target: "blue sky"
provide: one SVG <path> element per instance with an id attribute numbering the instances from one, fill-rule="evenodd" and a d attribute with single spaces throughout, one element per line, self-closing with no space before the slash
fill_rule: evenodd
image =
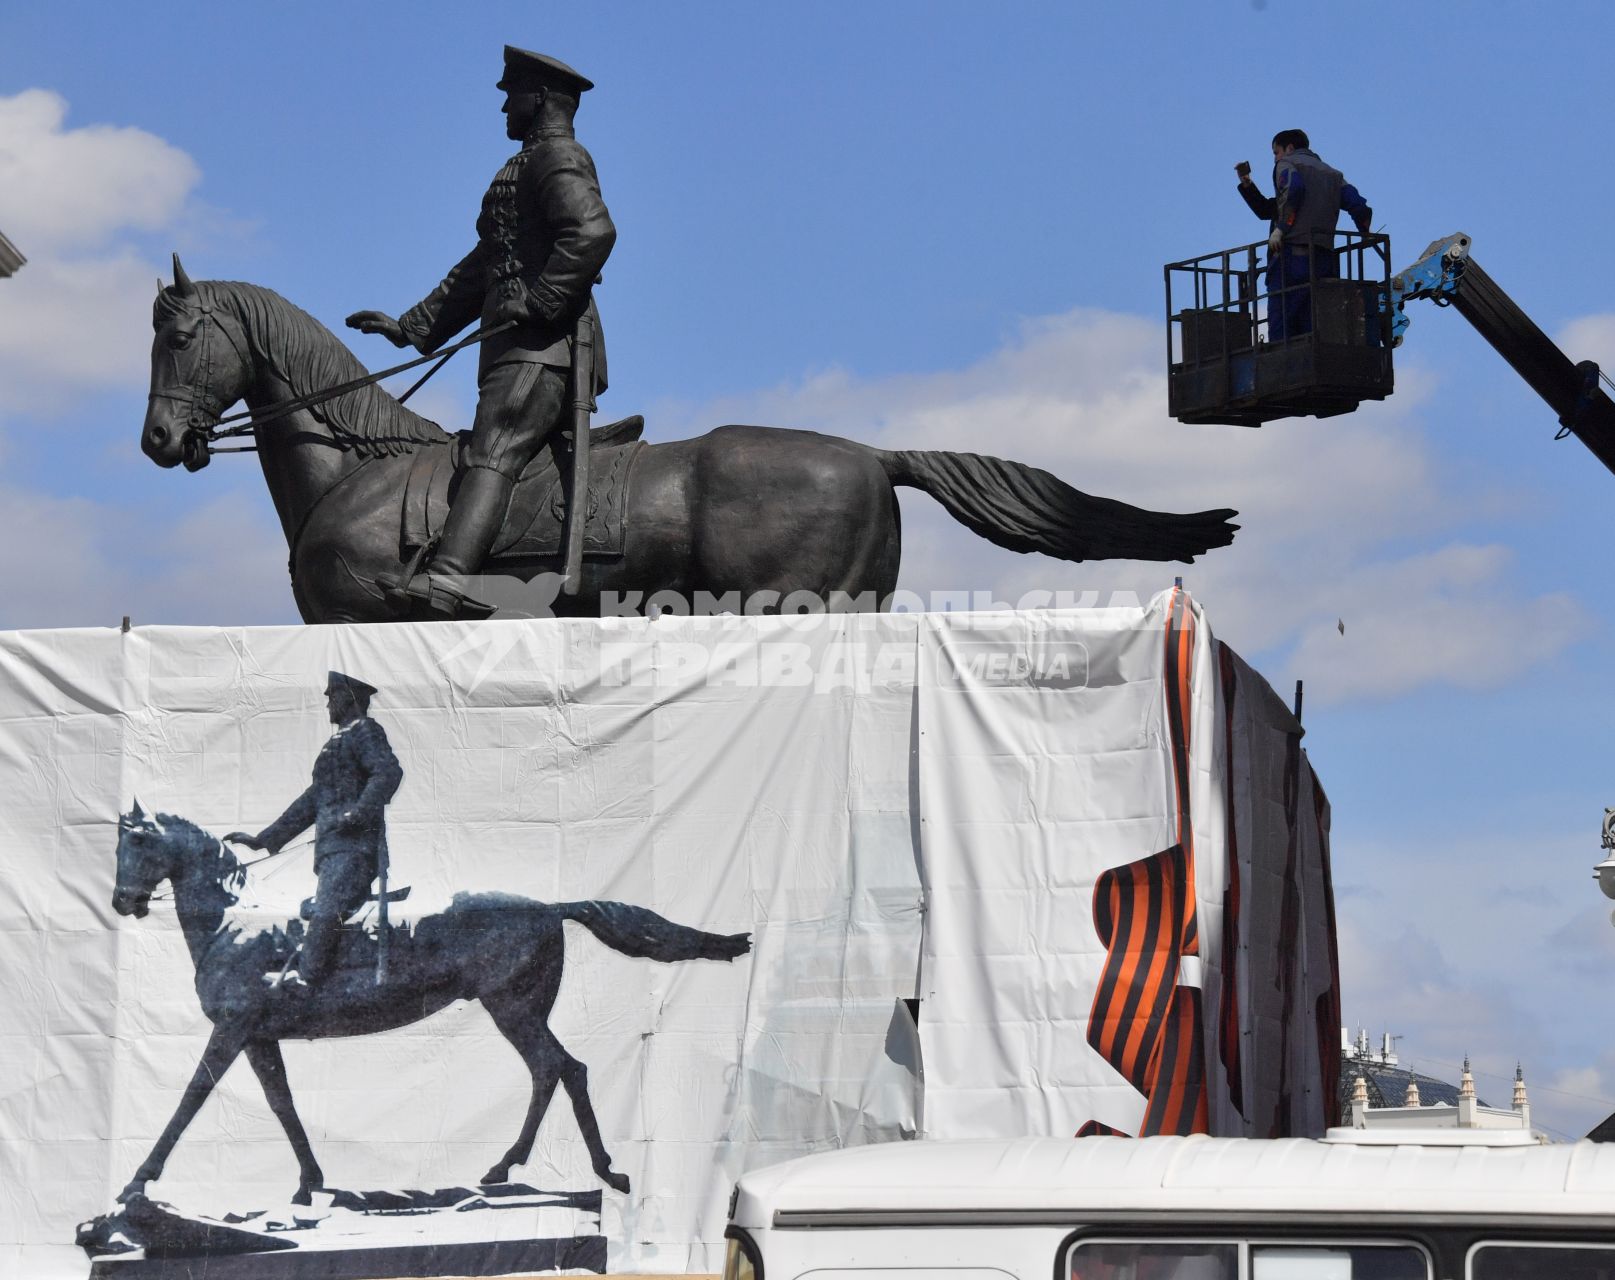
<path id="1" fill-rule="evenodd" d="M 1539 1118 L 1568 1134 L 1615 1110 L 1615 930 L 1589 877 L 1602 805 L 1615 802 L 1609 715 L 1615 684 L 1607 565 L 1614 478 L 1575 440 L 1553 443 L 1553 416 L 1455 313 L 1416 309 L 1392 400 L 1346 418 L 1276 423 L 1260 431 L 1173 425 L 1164 413 L 1161 264 L 1261 236 L 1234 190 L 1233 162 L 1264 164 L 1273 131 L 1299 125 L 1369 198 L 1404 264 L 1434 238 L 1467 230 L 1477 259 L 1573 355 L 1615 363 L 1615 246 L 1602 230 L 1615 196 L 1605 154 L 1614 9 L 1602 4 L 1021 3 L 810 4 L 74 5 L 12 7 L 0 43 L 0 225 L 31 262 L 0 288 L 0 499 L 20 537 L 0 551 L 0 627 L 291 620 L 281 539 L 253 463 L 223 458 L 201 475 L 159 472 L 139 455 L 152 282 L 177 247 L 192 274 L 271 286 L 334 327 L 357 307 L 403 310 L 465 251 L 483 187 L 507 152 L 494 84 L 504 41 L 552 51 L 599 82 L 578 116 L 621 236 L 600 291 L 614 382 L 602 413 L 645 412 L 651 438 L 674 439 L 731 420 L 814 427 L 889 444 L 980 449 L 1047 465 L 1080 486 L 1156 508 L 1241 507 L 1241 539 L 1185 575 L 1216 628 L 1285 691 L 1307 679 L 1308 750 L 1332 798 L 1348 1019 L 1403 1035 L 1403 1056 L 1439 1076 L 1473 1053 L 1483 1094 L 1504 1101 L 1515 1058 L 1524 1060 Z M 917 498 L 906 504 L 906 586 L 1017 593 L 1033 587 L 1147 594 L 1171 581 L 1168 566 L 1067 566 L 990 549 Z M 457 361 L 417 402 L 449 426 L 470 420 L 473 361 Z M 395 358 L 382 340 L 353 338 L 372 367 Z"/>

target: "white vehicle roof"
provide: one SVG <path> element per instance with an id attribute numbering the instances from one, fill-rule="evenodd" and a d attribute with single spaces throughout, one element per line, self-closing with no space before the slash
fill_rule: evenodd
<path id="1" fill-rule="evenodd" d="M 1185 1137 L 1046 1139 L 890 1143 L 815 1155 L 747 1174 L 740 1180 L 734 1222 L 749 1227 L 828 1225 L 875 1219 L 898 1221 L 1038 1221 L 1165 1212 L 1179 1218 L 1270 1217 L 1275 1215 L 1472 1216 L 1514 1220 L 1529 1216 L 1615 1218 L 1615 1144 L 1526 1145 L 1455 1141 L 1441 1132 L 1404 1136 L 1399 1144 L 1353 1142 L 1336 1130 L 1330 1140 Z"/>

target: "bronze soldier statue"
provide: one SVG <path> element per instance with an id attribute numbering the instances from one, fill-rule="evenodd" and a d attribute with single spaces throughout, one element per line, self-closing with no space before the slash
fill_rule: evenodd
<path id="1" fill-rule="evenodd" d="M 592 158 L 574 137 L 573 120 L 580 95 L 594 85 L 571 67 L 544 55 L 506 45 L 502 88 L 507 135 L 523 148 L 500 168 L 482 202 L 476 246 L 427 297 L 396 319 L 378 311 L 360 311 L 347 318 L 349 326 L 431 354 L 475 320 L 485 328 L 513 321 L 515 326 L 481 344 L 478 403 L 469 446 L 462 454 L 443 534 L 423 562 L 379 584 L 400 612 L 422 603 L 441 616 L 463 616 L 477 604 L 449 580 L 478 573 L 504 521 L 516 480 L 569 413 L 568 381 L 575 325 L 587 312 L 595 332 L 594 393 L 606 387 L 606 364 L 591 292 L 617 235 L 601 195 Z"/>
<path id="2" fill-rule="evenodd" d="M 321 982 L 333 965 L 342 923 L 370 898 L 373 881 L 385 870 L 387 851 L 383 811 L 402 781 L 403 773 L 380 723 L 368 716 L 369 701 L 377 689 L 341 672 L 331 671 L 325 691 L 330 722 L 338 728 L 318 753 L 310 785 L 280 817 L 255 836 L 237 831 L 226 839 L 275 854 L 312 824 L 315 829 L 314 867 L 318 880 L 315 896 L 303 908 L 309 922 L 296 969 L 287 972 L 284 986 L 313 985 Z"/>

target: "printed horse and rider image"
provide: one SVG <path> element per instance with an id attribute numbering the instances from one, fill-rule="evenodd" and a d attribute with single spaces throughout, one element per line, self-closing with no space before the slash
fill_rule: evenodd
<path id="1" fill-rule="evenodd" d="M 376 1195 L 329 1187 L 294 1102 L 280 1042 L 378 1034 L 422 1021 L 458 1001 L 478 1001 L 525 1064 L 531 1083 L 530 1101 L 515 1140 L 472 1189 L 435 1206 L 463 1212 L 472 1199 L 510 1207 L 541 1192 L 509 1182 L 514 1168 L 530 1161 L 541 1123 L 558 1087 L 565 1093 L 596 1178 L 614 1193 L 629 1194 L 630 1178 L 614 1167 L 590 1098 L 588 1067 L 565 1048 L 548 1024 L 561 985 L 566 948 L 563 925 L 570 920 L 621 956 L 667 964 L 696 960 L 732 962 L 752 949 L 749 932 L 719 934 L 677 923 L 648 908 L 617 901 L 542 902 L 504 892 L 456 893 L 448 907 L 403 924 L 388 921 L 387 904 L 407 899 L 408 889 L 389 890 L 385 809 L 406 778 L 381 723 L 368 713 L 377 687 L 344 672 L 330 671 L 324 691 L 333 732 L 317 755 L 309 786 L 280 817 L 255 835 L 235 831 L 222 839 L 177 814 L 147 813 L 137 799 L 119 819 L 113 908 L 120 916 L 144 918 L 155 898 L 171 899 L 194 966 L 196 997 L 212 1028 L 192 1078 L 165 1130 L 118 1197 L 121 1208 L 81 1225 L 78 1241 L 94 1256 L 143 1248 L 148 1256 L 238 1253 L 287 1247 L 287 1239 L 178 1213 L 148 1196 L 181 1138 L 230 1066 L 245 1056 L 296 1157 L 299 1179 L 290 1204 L 309 1207 L 317 1199 L 364 1214 L 384 1212 Z M 265 922 L 238 909 L 252 866 L 275 856 L 312 825 L 316 887 L 297 920 Z M 569 1266 L 605 1247 L 590 1235 L 564 1255 Z M 542 1194 L 578 1205 L 600 1211 L 597 1192 Z M 389 1205 L 394 1212 L 427 1212 L 430 1198 Z M 264 851 L 267 857 L 244 863 L 231 844 Z M 357 919 L 369 903 L 377 908 L 373 918 Z"/>

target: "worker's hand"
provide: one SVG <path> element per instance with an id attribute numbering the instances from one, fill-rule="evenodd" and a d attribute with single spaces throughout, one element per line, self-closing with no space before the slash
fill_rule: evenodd
<path id="1" fill-rule="evenodd" d="M 1271 253 L 1277 253 L 1281 251 L 1283 246 L 1283 231 L 1276 227 L 1272 229 L 1268 238 L 1268 246 Z"/>
<path id="2" fill-rule="evenodd" d="M 398 347 L 409 346 L 409 341 L 396 319 L 378 311 L 359 311 L 348 316 L 345 322 L 347 326 L 368 334 L 381 334 Z"/>
<path id="3" fill-rule="evenodd" d="M 227 834 L 223 839 L 228 843 L 239 844 L 255 850 L 263 850 L 267 848 L 267 844 L 259 836 L 240 831 Z"/>
<path id="4" fill-rule="evenodd" d="M 1252 184 L 1251 171 L 1251 164 L 1247 161 L 1241 161 L 1236 164 L 1235 169 L 1239 179 L 1240 185 L 1247 186 Z"/>

